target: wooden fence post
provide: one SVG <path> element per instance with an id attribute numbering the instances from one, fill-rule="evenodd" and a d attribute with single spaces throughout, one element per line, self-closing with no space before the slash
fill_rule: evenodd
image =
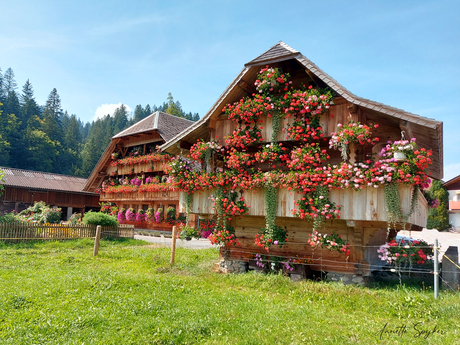
<path id="1" fill-rule="evenodd" d="M 175 260 L 175 255 L 176 239 L 177 235 L 176 234 L 177 229 L 176 226 L 173 226 L 172 233 L 172 240 L 171 255 L 170 264 L 173 265 Z"/>
<path id="2" fill-rule="evenodd" d="M 93 256 L 97 256 L 98 255 L 98 251 L 100 239 L 101 231 L 101 227 L 99 224 L 96 228 L 96 232 L 95 241 L 94 245 Z"/>

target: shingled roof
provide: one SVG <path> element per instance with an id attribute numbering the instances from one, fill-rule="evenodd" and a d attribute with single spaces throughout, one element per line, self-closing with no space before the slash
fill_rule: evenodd
<path id="1" fill-rule="evenodd" d="M 112 138 L 119 138 L 135 134 L 146 132 L 153 130 L 157 130 L 160 135 L 166 142 L 182 131 L 187 128 L 195 122 L 186 119 L 175 116 L 160 111 L 156 111 L 158 112 L 153 113 L 147 117 L 128 128 L 117 134 Z"/>
<path id="2" fill-rule="evenodd" d="M 5 174 L 4 179 L 4 186 L 9 187 L 15 187 L 35 189 L 61 191 L 66 192 L 90 194 L 95 194 L 93 193 L 83 192 L 82 189 L 86 182 L 87 179 L 73 176 L 64 175 L 20 169 L 1 167 L 0 168 Z"/>
<path id="3" fill-rule="evenodd" d="M 434 163 L 429 169 L 434 178 L 441 179 L 443 174 L 442 122 L 418 115 L 357 96 L 348 90 L 295 49 L 280 41 L 259 56 L 244 65 L 243 69 L 224 91 L 205 116 L 188 128 L 161 146 L 161 149 L 174 154 L 179 153 L 176 144 L 179 140 L 193 142 L 205 132 L 210 120 L 218 118 L 224 105 L 236 101 L 252 92 L 251 87 L 254 83 L 261 66 L 269 64 L 286 64 L 299 70 L 309 82 L 323 88 L 328 87 L 335 91 L 337 95 L 342 97 L 350 103 L 366 109 L 377 116 L 395 122 L 406 121 L 411 124 L 414 133 L 420 141 L 424 141 L 424 147 L 433 149 Z"/>

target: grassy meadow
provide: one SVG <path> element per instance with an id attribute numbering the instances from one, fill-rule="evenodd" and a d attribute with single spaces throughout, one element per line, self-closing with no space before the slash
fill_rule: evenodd
<path id="1" fill-rule="evenodd" d="M 176 248 L 176 264 L 172 269 L 169 264 L 170 250 L 141 241 L 125 240 L 102 240 L 98 258 L 92 256 L 93 240 L 80 240 L 64 242 L 0 244 L 0 344 L 266 344 L 460 344 L 460 294 L 441 292 L 439 300 L 435 300 L 432 291 L 415 287 L 377 286 L 370 288 L 347 286 L 341 284 L 309 281 L 293 282 L 283 275 L 264 275 L 255 273 L 222 275 L 211 271 L 218 258 L 218 249 L 196 250 Z"/>

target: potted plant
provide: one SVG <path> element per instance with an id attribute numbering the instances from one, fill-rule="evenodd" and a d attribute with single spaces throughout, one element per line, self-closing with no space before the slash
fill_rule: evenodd
<path id="1" fill-rule="evenodd" d="M 199 238 L 200 236 L 200 235 L 197 230 L 197 229 L 191 227 L 187 225 L 184 225 L 181 230 L 181 232 L 179 238 L 182 239 L 189 241 L 194 237 L 195 238 Z"/>

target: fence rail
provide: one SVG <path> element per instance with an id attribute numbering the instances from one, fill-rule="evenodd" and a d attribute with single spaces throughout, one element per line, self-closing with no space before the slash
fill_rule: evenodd
<path id="1" fill-rule="evenodd" d="M 59 240 L 83 238 L 94 238 L 96 233 L 96 225 L 73 225 L 51 224 L 0 223 L 0 241 L 17 242 L 27 240 Z M 134 238 L 134 226 L 132 225 L 121 224 L 116 227 L 101 227 L 101 237 L 121 237 Z"/>

